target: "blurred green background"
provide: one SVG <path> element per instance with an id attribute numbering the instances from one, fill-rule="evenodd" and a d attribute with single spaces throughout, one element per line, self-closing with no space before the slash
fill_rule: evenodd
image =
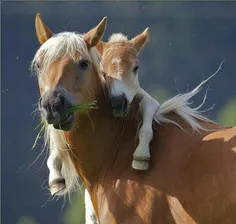
<path id="1" fill-rule="evenodd" d="M 225 60 L 222 70 L 204 86 L 203 90 L 193 99 L 193 106 L 199 105 L 203 99 L 206 89 L 210 87 L 204 109 L 215 107 L 206 113 L 208 117 L 226 126 L 236 125 L 236 20 L 236 2 L 148 2 L 144 1 L 140 2 L 107 2 L 64 2 L 29 1 L 25 2 L 2 2 L 2 46 L 2 56 L 1 60 L 2 68 L 2 166 L 2 224 L 84 224 L 84 209 L 83 194 L 75 194 L 63 207 L 63 199 L 47 201 L 50 196 L 47 187 L 48 172 L 45 161 L 48 154 L 44 153 L 33 163 L 42 150 L 42 141 L 40 141 L 35 150 L 30 150 L 37 134 L 34 130 L 39 121 L 39 117 L 32 116 L 39 94 L 36 80 L 30 76 L 29 65 L 39 45 L 35 34 L 34 23 L 35 13 L 40 12 L 46 24 L 55 32 L 66 31 L 76 31 L 84 33 L 97 24 L 103 16 L 108 16 L 108 26 L 103 40 L 107 40 L 110 35 L 115 32 L 122 32 L 131 38 L 141 32 L 148 26 L 150 27 L 150 40 L 143 50 L 140 55 L 140 83 L 144 89 L 161 102 L 180 92 L 182 93 L 197 86 L 200 82 L 216 71 L 221 62 Z"/>

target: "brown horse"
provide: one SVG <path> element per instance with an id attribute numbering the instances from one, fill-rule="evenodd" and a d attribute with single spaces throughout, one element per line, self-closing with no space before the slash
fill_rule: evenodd
<path id="1" fill-rule="evenodd" d="M 84 35 L 72 33 L 61 33 L 54 36 L 42 21 L 37 30 L 37 35 L 42 44 L 33 61 L 33 65 L 37 71 L 41 96 L 40 102 L 41 114 L 49 123 L 47 135 L 50 141 L 50 146 L 61 152 L 64 165 L 68 172 L 68 178 L 77 176 L 72 173 L 76 170 L 89 192 L 100 224 L 125 223 L 129 224 L 148 223 L 236 223 L 236 195 L 233 190 L 236 186 L 236 163 L 235 159 L 236 141 L 236 128 L 223 128 L 218 125 L 203 119 L 198 120 L 198 124 L 207 129 L 218 129 L 214 131 L 208 131 L 195 132 L 189 123 L 180 116 L 173 112 L 165 115 L 167 119 L 179 124 L 185 131 L 172 123 L 154 124 L 154 136 L 151 146 L 151 159 L 149 171 L 137 171 L 132 169 L 131 165 L 133 152 L 137 144 L 135 137 L 140 118 L 138 114 L 140 97 L 136 97 L 132 103 L 129 113 L 125 118 L 113 118 L 105 83 L 99 71 L 99 56 L 94 48 L 102 38 L 105 26 L 103 22 L 92 30 Z M 61 120 L 61 114 L 71 105 L 89 102 L 97 99 L 99 110 L 89 110 L 89 117 L 86 113 L 78 112 L 70 115 L 66 121 Z M 189 112 L 190 108 L 185 103 L 181 106 L 187 108 L 185 112 Z"/>

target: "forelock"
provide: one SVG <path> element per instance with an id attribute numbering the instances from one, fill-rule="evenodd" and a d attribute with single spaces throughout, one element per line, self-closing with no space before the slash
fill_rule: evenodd
<path id="1" fill-rule="evenodd" d="M 109 37 L 109 38 L 108 42 L 111 43 L 122 43 L 128 41 L 127 35 L 126 37 L 124 34 L 120 33 L 115 33 L 113 34 Z"/>

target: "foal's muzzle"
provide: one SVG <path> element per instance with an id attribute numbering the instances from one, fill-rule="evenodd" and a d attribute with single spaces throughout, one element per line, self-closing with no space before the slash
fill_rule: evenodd
<path id="1" fill-rule="evenodd" d="M 62 91 L 58 90 L 51 91 L 47 90 L 40 99 L 39 104 L 39 110 L 43 119 L 46 120 L 48 124 L 53 124 L 54 128 L 64 130 L 66 131 L 71 129 L 73 124 L 74 117 L 74 113 L 67 113 L 67 111 L 72 105 L 72 104 L 64 95 Z"/>
<path id="2" fill-rule="evenodd" d="M 110 98 L 111 105 L 112 109 L 113 116 L 118 117 L 122 117 L 126 115 L 128 111 L 128 101 L 126 95 L 123 93 L 122 95 L 114 96 Z"/>

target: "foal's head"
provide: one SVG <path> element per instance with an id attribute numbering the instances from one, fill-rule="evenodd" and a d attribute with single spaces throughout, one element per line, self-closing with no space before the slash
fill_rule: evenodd
<path id="1" fill-rule="evenodd" d="M 83 35 L 71 32 L 63 32 L 54 35 L 42 20 L 38 13 L 35 20 L 36 34 L 41 45 L 34 58 L 32 63 L 32 67 L 37 74 L 41 97 L 39 101 L 39 108 L 42 118 L 47 121 L 48 124 L 53 124 L 54 128 L 65 130 L 71 130 L 74 118 L 74 113 L 70 113 L 65 116 L 65 112 L 72 106 L 87 102 L 95 99 L 94 81 L 94 77 L 98 72 L 100 58 L 99 55 L 94 47 L 100 42 L 106 27 L 106 17 L 94 28 L 85 34 Z"/>
<path id="2" fill-rule="evenodd" d="M 128 111 L 129 105 L 131 103 L 139 88 L 138 71 L 139 67 L 138 54 L 144 45 L 148 38 L 148 27 L 144 32 L 129 40 L 124 35 L 120 33 L 112 35 L 109 39 L 108 43 L 102 42 L 101 46 L 102 57 L 101 68 L 104 72 L 106 78 L 110 96 L 110 98 L 114 116 L 121 116 L 125 115 Z"/>

